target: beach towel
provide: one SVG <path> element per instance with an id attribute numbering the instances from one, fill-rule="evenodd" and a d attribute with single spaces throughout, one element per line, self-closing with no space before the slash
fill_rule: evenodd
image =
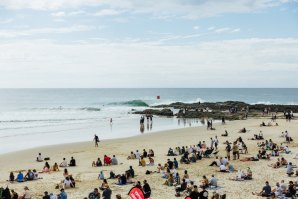
<path id="1" fill-rule="evenodd" d="M 208 190 L 218 190 L 222 188 L 225 188 L 220 186 L 214 187 L 216 186 L 211 186 L 206 189 Z"/>

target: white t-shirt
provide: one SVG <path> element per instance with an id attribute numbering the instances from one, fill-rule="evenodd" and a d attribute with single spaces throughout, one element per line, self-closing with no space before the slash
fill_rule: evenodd
<path id="1" fill-rule="evenodd" d="M 142 159 L 140 157 L 140 153 L 138 152 L 135 153 L 136 159 Z"/>
<path id="2" fill-rule="evenodd" d="M 60 165 L 60 166 L 65 167 L 67 167 L 67 161 L 65 159 Z"/>
<path id="3" fill-rule="evenodd" d="M 220 165 L 220 171 L 225 171 L 226 169 L 227 168 L 223 165 Z"/>
<path id="4" fill-rule="evenodd" d="M 29 191 L 30 190 L 26 190 L 23 195 L 24 197 L 24 199 L 31 199 L 31 195 Z"/>
<path id="5" fill-rule="evenodd" d="M 65 178 L 64 182 L 65 188 L 70 188 L 71 186 L 71 180 L 66 180 Z"/>
<path id="6" fill-rule="evenodd" d="M 40 161 L 42 161 L 42 156 L 40 155 L 39 154 L 37 160 Z"/>
<path id="7" fill-rule="evenodd" d="M 215 161 L 218 167 L 219 165 L 220 167 L 221 163 L 219 159 L 217 159 L 215 160 Z"/>
<path id="8" fill-rule="evenodd" d="M 227 165 L 228 161 L 229 163 L 228 159 L 224 158 L 222 160 L 223 165 Z"/>

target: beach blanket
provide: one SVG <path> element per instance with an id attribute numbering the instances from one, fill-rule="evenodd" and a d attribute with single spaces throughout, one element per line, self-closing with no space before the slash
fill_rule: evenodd
<path id="1" fill-rule="evenodd" d="M 215 186 L 211 186 L 206 189 L 208 190 L 218 190 L 222 188 L 225 188 L 220 186 L 214 187 Z"/>

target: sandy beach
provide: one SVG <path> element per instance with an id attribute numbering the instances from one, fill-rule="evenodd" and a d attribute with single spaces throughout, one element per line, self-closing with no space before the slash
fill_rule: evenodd
<path id="1" fill-rule="evenodd" d="M 84 142 L 71 144 L 55 145 L 16 152 L 0 155 L 0 186 L 6 187 L 7 185 L 11 189 L 15 189 L 17 193 L 22 193 L 24 186 L 28 186 L 30 190 L 33 194 L 34 198 L 42 198 L 43 192 L 47 191 L 50 193 L 58 194 L 59 190 L 54 186 L 64 179 L 62 167 L 59 172 L 46 173 L 38 174 L 43 179 L 21 183 L 10 183 L 6 181 L 11 171 L 34 169 L 41 171 L 45 162 L 36 162 L 35 160 L 39 152 L 45 157 L 51 157 L 49 164 L 52 166 L 55 162 L 60 163 L 64 157 L 68 162 L 73 155 L 77 162 L 77 167 L 68 167 L 69 173 L 73 175 L 77 182 L 76 188 L 66 190 L 69 199 L 81 199 L 85 197 L 95 188 L 100 186 L 102 181 L 97 179 L 100 171 L 104 172 L 107 179 L 111 170 L 117 174 L 121 174 L 128 170 L 130 165 L 135 169 L 136 176 L 133 181 L 140 181 L 147 180 L 152 190 L 151 198 L 156 199 L 167 199 L 176 198 L 174 187 L 162 185 L 166 179 L 161 178 L 161 174 L 155 173 L 149 175 L 145 175 L 146 170 L 155 171 L 158 163 L 164 164 L 168 158 L 173 159 L 173 157 L 166 156 L 169 147 L 175 148 L 177 146 L 187 146 L 196 144 L 200 141 L 205 141 L 208 146 L 210 142 L 210 137 L 218 136 L 219 140 L 219 156 L 225 156 L 224 146 L 223 142 L 227 140 L 231 142 L 241 136 L 248 146 L 248 154 L 239 157 L 249 157 L 255 155 L 258 149 L 256 140 L 247 140 L 262 129 L 265 139 L 270 139 L 279 144 L 285 140 L 280 136 L 286 129 L 294 139 L 294 143 L 289 144 L 291 154 L 281 154 L 283 157 L 297 165 L 298 161 L 292 157 L 297 154 L 297 127 L 298 121 L 294 120 L 287 122 L 284 120 L 277 120 L 279 126 L 265 127 L 259 127 L 262 121 L 268 122 L 270 119 L 247 119 L 249 120 L 232 121 L 228 122 L 224 125 L 220 124 L 214 124 L 215 130 L 206 130 L 205 126 L 166 131 L 156 133 L 144 134 L 134 137 L 101 141 L 98 148 L 95 148 L 91 137 L 89 142 Z M 253 196 L 251 192 L 260 191 L 264 185 L 265 181 L 269 181 L 272 187 L 278 182 L 284 179 L 286 183 L 291 180 L 295 181 L 296 178 L 286 176 L 286 168 L 273 169 L 267 165 L 275 162 L 278 157 L 272 157 L 271 160 L 262 160 L 255 162 L 242 162 L 238 160 L 230 160 L 236 169 L 245 169 L 249 166 L 253 173 L 253 180 L 240 182 L 229 180 L 235 177 L 238 173 L 224 173 L 216 172 L 219 168 L 207 166 L 215 159 L 212 156 L 190 164 L 179 164 L 178 172 L 182 176 L 184 170 L 188 170 L 190 179 L 194 181 L 196 185 L 200 185 L 200 181 L 205 174 L 209 179 L 214 173 L 221 188 L 216 191 L 221 194 L 227 194 L 227 198 L 231 199 L 246 198 L 258 198 L 257 196 Z M 138 160 L 126 160 L 131 151 L 136 151 L 137 149 L 141 152 L 145 150 L 153 149 L 155 153 L 155 166 L 138 167 Z M 119 165 L 114 166 L 92 167 L 91 165 L 99 156 L 102 160 L 105 154 L 110 156 L 115 155 L 118 159 Z M 108 181 L 113 193 L 112 199 L 117 194 L 121 194 L 123 198 L 128 198 L 127 194 L 133 185 L 119 186 L 116 185 L 117 181 L 115 178 Z M 229 133 L 229 137 L 223 137 L 220 136 L 226 129 Z M 238 133 L 239 129 L 246 127 L 247 133 Z M 177 160 L 180 160 L 180 156 L 176 156 Z M 213 191 L 209 191 L 211 196 Z"/>

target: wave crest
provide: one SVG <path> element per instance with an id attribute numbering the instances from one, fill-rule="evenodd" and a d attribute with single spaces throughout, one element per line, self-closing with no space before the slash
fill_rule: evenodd
<path id="1" fill-rule="evenodd" d="M 117 102 L 107 104 L 109 105 L 122 105 L 127 106 L 142 107 L 148 107 L 149 105 L 145 102 L 142 100 L 129 100 L 131 101 Z"/>

